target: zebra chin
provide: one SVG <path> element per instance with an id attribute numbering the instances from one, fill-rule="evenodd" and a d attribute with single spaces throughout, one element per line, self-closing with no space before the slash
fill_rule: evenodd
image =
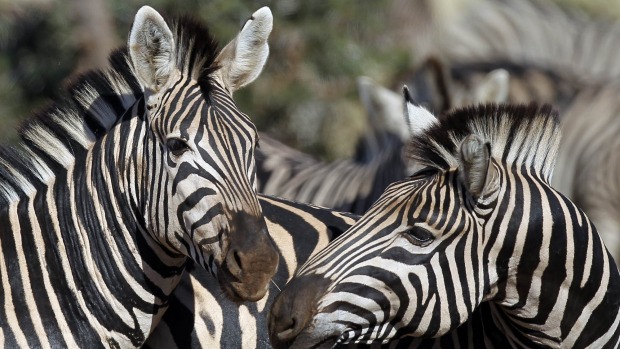
<path id="1" fill-rule="evenodd" d="M 328 349 L 333 348 L 341 344 L 340 338 L 343 330 L 341 325 L 332 323 L 325 326 L 314 327 L 314 326 L 307 328 L 292 339 L 284 340 L 280 340 L 279 336 L 270 335 L 271 344 L 274 349 L 305 349 L 309 348 L 318 349 Z"/>
<path id="2" fill-rule="evenodd" d="M 261 300 L 266 294 L 269 288 L 269 281 L 271 277 L 267 278 L 266 282 L 262 279 L 256 282 L 247 282 L 239 281 L 225 269 L 219 269 L 220 271 L 217 276 L 220 286 L 230 300 L 236 303 L 240 303 L 245 301 L 254 302 Z"/>

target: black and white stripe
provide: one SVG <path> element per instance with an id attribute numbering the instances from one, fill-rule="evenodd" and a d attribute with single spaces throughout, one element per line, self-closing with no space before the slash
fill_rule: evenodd
<path id="1" fill-rule="evenodd" d="M 557 118 L 550 107 L 485 105 L 457 110 L 438 120 L 425 109 L 409 105 L 409 117 L 418 127 L 411 144 L 411 157 L 428 167 L 415 175 L 392 185 L 370 210 L 350 229 L 303 265 L 276 300 L 270 314 L 271 338 L 275 348 L 329 348 L 338 343 L 387 344 L 391 347 L 576 347 L 616 348 L 620 342 L 620 273 L 587 216 L 549 184 L 560 139 Z"/>
<path id="2" fill-rule="evenodd" d="M 69 89 L 65 99 L 27 122 L 20 131 L 21 144 L 0 149 L 0 246 L 0 343 L 7 348 L 50 348 L 140 347 L 167 307 L 170 295 L 179 281 L 189 257 L 200 265 L 211 269 L 231 296 L 252 299 L 263 295 L 277 264 L 276 250 L 268 235 L 253 185 L 255 178 L 254 148 L 257 133 L 250 120 L 235 107 L 230 91 L 252 80 L 236 78 L 229 70 L 241 61 L 226 48 L 218 55 L 215 42 L 204 27 L 191 20 L 179 20 L 171 31 L 159 14 L 149 7 L 143 7 L 137 14 L 130 35 L 128 51 L 122 50 L 111 56 L 111 68 L 106 71 L 90 73 L 78 79 Z M 264 39 L 246 35 L 272 26 L 269 9 L 262 9 L 244 27 L 235 41 L 248 40 L 266 45 Z M 229 259 L 239 259 L 244 265 L 230 266 Z M 247 70 L 260 70 L 264 61 Z M 265 51 L 246 44 L 246 50 Z M 265 254 L 261 256 L 252 254 L 252 248 Z"/>

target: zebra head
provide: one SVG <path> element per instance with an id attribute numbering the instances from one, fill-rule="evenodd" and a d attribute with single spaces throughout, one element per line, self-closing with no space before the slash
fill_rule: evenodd
<path id="1" fill-rule="evenodd" d="M 490 301 L 509 318 L 517 319 L 515 328 L 524 330 L 517 338 L 536 336 L 538 343 L 556 344 L 581 324 L 575 316 L 559 330 L 563 312 L 558 294 L 580 300 L 580 284 L 570 286 L 571 275 L 566 266 L 586 262 L 596 253 L 605 267 L 596 272 L 595 288 L 608 283 L 605 268 L 613 268 L 613 262 L 603 262 L 606 253 L 587 218 L 567 200 L 548 185 L 559 143 L 559 127 L 556 114 L 547 106 L 484 105 L 456 110 L 440 119 L 409 101 L 406 108 L 413 135 L 409 156 L 425 165 L 425 169 L 402 181 L 393 184 L 356 224 L 303 265 L 276 300 L 271 310 L 269 322 L 271 339 L 275 348 L 329 348 L 339 343 L 383 343 L 405 336 L 432 338 L 442 336 L 467 321 L 482 302 Z M 595 252 L 575 245 L 587 235 Z M 598 306 L 605 305 L 604 291 L 589 301 Z M 605 324 L 612 323 L 618 316 L 614 307 L 613 315 L 606 314 Z M 537 313 L 541 320 L 531 320 Z"/>
<path id="2" fill-rule="evenodd" d="M 143 176 L 148 183 L 147 196 L 144 200 L 146 225 L 156 240 L 171 249 L 171 253 L 186 255 L 216 275 L 227 294 L 234 299 L 257 300 L 263 297 L 278 264 L 278 254 L 268 233 L 255 191 L 256 171 L 254 150 L 258 141 L 256 128 L 248 117 L 238 109 L 232 99 L 233 92 L 253 81 L 263 68 L 269 52 L 267 39 L 272 27 L 272 15 L 267 7 L 257 10 L 244 25 L 236 38 L 217 54 L 216 43 L 200 25 L 188 19 L 183 19 L 171 30 L 161 16 L 153 9 L 145 6 L 136 15 L 128 41 L 130 59 L 136 76 L 144 92 L 145 120 L 148 124 L 142 154 L 145 169 Z"/>

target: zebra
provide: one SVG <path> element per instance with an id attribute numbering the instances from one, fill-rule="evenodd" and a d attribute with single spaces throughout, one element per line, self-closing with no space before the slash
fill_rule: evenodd
<path id="1" fill-rule="evenodd" d="M 205 26 L 190 18 L 181 18 L 170 28 L 160 14 L 146 5 L 137 12 L 129 36 L 127 48 L 111 54 L 109 70 L 88 73 L 76 79 L 67 91 L 66 97 L 26 122 L 19 132 L 21 143 L 0 148 L 0 241 L 2 254 L 0 260 L 0 343 L 6 348 L 57 348 L 140 347 L 166 310 L 169 299 L 190 259 L 216 276 L 223 291 L 231 299 L 256 301 L 264 296 L 278 264 L 278 252 L 268 233 L 255 190 L 256 172 L 254 153 L 258 132 L 249 118 L 236 107 L 230 94 L 257 78 L 268 56 L 267 38 L 272 28 L 272 14 L 266 7 L 256 11 L 233 40 L 220 51 Z"/>
<path id="2" fill-rule="evenodd" d="M 215 279 L 202 268 L 196 268 L 185 274 L 170 300 L 170 306 L 161 321 L 148 338 L 145 348 L 270 348 L 266 321 L 268 309 L 281 288 L 293 275 L 295 270 L 312 255 L 327 245 L 327 243 L 344 232 L 357 220 L 358 216 L 260 194 L 259 198 L 271 237 L 275 242 L 280 254 L 280 262 L 267 296 L 257 303 L 236 303 L 223 296 Z"/>
<path id="3" fill-rule="evenodd" d="M 560 111 L 563 137 L 556 165 L 556 173 L 551 184 L 585 211 L 596 227 L 616 261 L 620 262 L 620 180 L 617 176 L 620 150 L 616 135 L 620 130 L 620 103 L 617 97 L 620 93 L 620 65 L 616 64 L 620 51 L 620 24 L 616 21 L 594 18 L 547 1 L 484 1 L 477 2 L 458 16 L 437 26 L 433 42 L 439 42 L 437 52 L 450 67 L 452 81 L 466 84 L 492 69 L 503 68 L 511 73 L 507 101 L 511 103 L 535 102 L 552 104 Z"/>
<path id="4" fill-rule="evenodd" d="M 307 155 L 297 155 L 301 153 L 289 147 L 272 138 L 262 137 L 260 147 L 257 151 L 258 181 L 258 192 L 283 197 L 302 202 L 330 208 L 340 211 L 360 214 L 366 211 L 389 184 L 406 176 L 406 165 L 402 157 L 403 142 L 398 136 L 391 134 L 386 134 L 384 147 L 368 161 L 359 161 L 356 157 L 340 159 L 330 162 L 323 162 Z"/>
<path id="5" fill-rule="evenodd" d="M 270 335 L 274 348 L 324 348 L 351 343 L 374 347 L 384 344 L 391 348 L 482 347 L 509 347 L 616 348 L 620 343 L 620 274 L 593 225 L 582 211 L 549 184 L 560 140 L 558 117 L 549 105 L 482 105 L 457 109 L 439 119 L 409 99 L 407 103 L 408 117 L 414 135 L 408 149 L 410 156 L 427 167 L 405 180 L 393 184 L 356 224 L 305 263 L 278 296 L 269 313 Z"/>
<path id="6" fill-rule="evenodd" d="M 378 84 L 368 77 L 359 77 L 358 84 L 360 98 L 368 114 L 369 124 L 373 127 L 359 141 L 355 155 L 351 158 L 339 159 L 332 162 L 324 162 L 285 145 L 267 135 L 261 135 L 260 147 L 256 152 L 258 171 L 258 191 L 265 194 L 278 196 L 298 201 L 331 208 L 338 211 L 362 214 L 377 200 L 389 184 L 407 177 L 417 168 L 415 163 L 409 161 L 403 155 L 404 144 L 411 137 L 403 115 L 401 97 Z M 480 102 L 503 102 L 509 79 L 506 70 L 498 69 L 488 73 L 481 79 L 472 83 L 466 90 L 462 88 L 452 88 L 453 93 L 459 96 L 451 102 L 456 106 L 467 101 Z M 441 84 L 440 77 L 434 74 L 426 84 L 417 86 L 415 97 L 423 95 L 428 84 Z M 419 75 L 431 69 L 422 65 Z"/>

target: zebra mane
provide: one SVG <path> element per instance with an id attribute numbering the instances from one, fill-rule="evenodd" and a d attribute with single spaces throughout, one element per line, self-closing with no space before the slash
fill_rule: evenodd
<path id="1" fill-rule="evenodd" d="M 126 111 L 143 96 L 143 92 L 133 71 L 127 48 L 122 48 L 112 53 L 109 59 L 110 65 L 108 69 L 88 72 L 77 77 L 66 87 L 62 97 L 54 101 L 45 109 L 24 121 L 18 131 L 20 140 L 17 144 L 0 146 L 0 205 L 18 201 L 21 195 L 32 193 L 52 180 L 58 171 L 71 167 L 78 159 L 83 158 L 94 143 L 103 136 L 122 118 Z M 184 75 L 194 77 L 207 97 L 212 85 L 211 73 L 216 70 L 215 60 L 219 51 L 217 42 L 210 34 L 207 28 L 198 22 L 187 17 L 183 17 L 173 22 L 172 30 L 176 47 L 176 59 L 177 67 Z"/>
<path id="2" fill-rule="evenodd" d="M 620 22 L 604 18 L 596 18 L 568 7 L 563 7 L 551 1 L 524 0 L 512 1 L 483 0 L 475 3 L 462 15 L 439 26 L 437 33 L 442 40 L 435 40 L 442 46 L 441 51 L 449 61 L 462 63 L 475 62 L 500 62 L 532 67 L 559 74 L 565 78 L 583 83 L 604 84 L 615 81 L 620 77 L 620 65 L 616 64 L 620 51 Z"/>
<path id="3" fill-rule="evenodd" d="M 414 136 L 410 142 L 407 150 L 410 157 L 423 165 L 445 170 L 453 169 L 459 166 L 459 152 L 462 141 L 470 134 L 475 134 L 490 144 L 492 157 L 510 165 L 525 166 L 530 168 L 542 178 L 549 181 L 551 177 L 556 158 L 560 140 L 560 132 L 558 114 L 550 105 L 546 104 L 540 107 L 533 103 L 528 105 L 492 104 L 473 106 L 457 109 L 442 117 L 435 123 Z"/>

